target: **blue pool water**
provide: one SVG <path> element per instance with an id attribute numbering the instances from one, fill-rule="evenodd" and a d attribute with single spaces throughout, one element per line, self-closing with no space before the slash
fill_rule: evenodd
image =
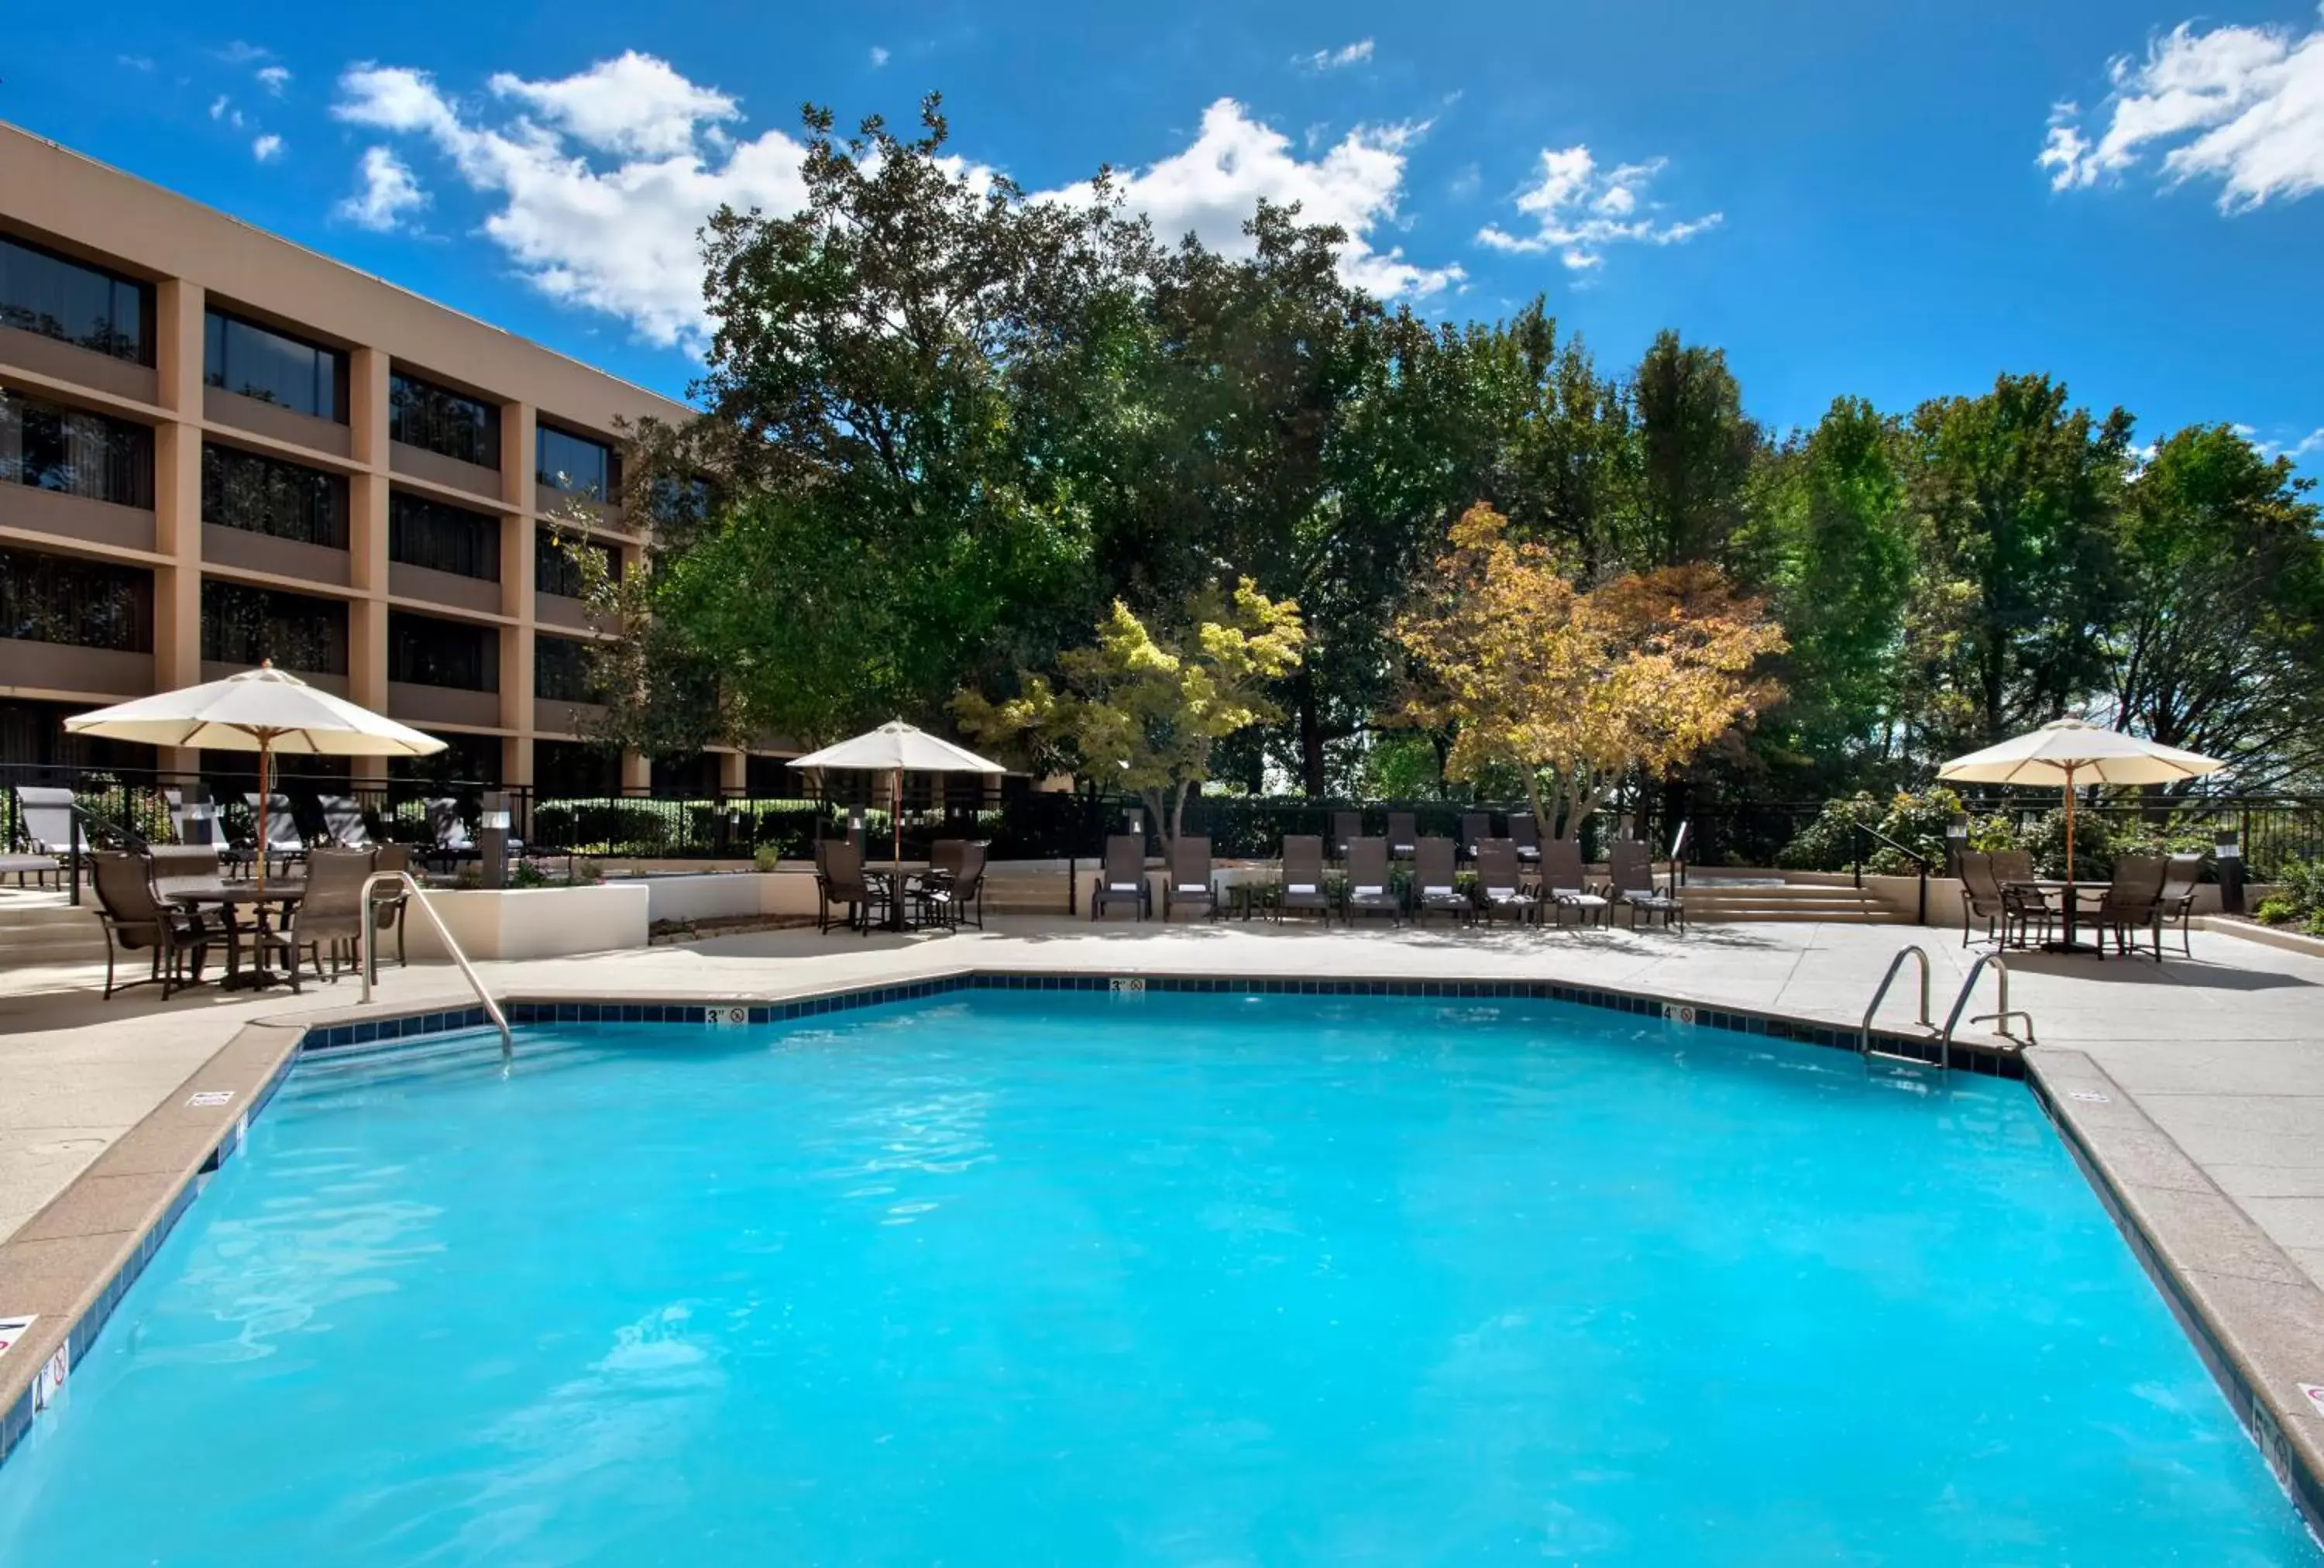
<path id="1" fill-rule="evenodd" d="M 2290 1565 L 2324 1563 L 2025 1090 L 2015 1084 L 1872 1077 L 1850 1056 L 1550 1003 L 980 993 L 753 1029 L 569 1027 L 526 1040 L 507 1079 L 489 1047 L 305 1063 L 160 1254 L 30 1443 L 0 1469 L 0 1561 L 14 1568 L 133 1565 L 1354 1563 Z"/>

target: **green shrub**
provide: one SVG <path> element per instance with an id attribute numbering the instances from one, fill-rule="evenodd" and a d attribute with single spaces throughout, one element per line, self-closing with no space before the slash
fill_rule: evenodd
<path id="1" fill-rule="evenodd" d="M 1852 868 L 1858 852 L 1858 826 L 1869 827 L 1904 849 L 1873 839 L 1865 842 L 1865 868 L 1879 875 L 1910 874 L 1915 868 L 1912 855 L 1916 854 L 1940 868 L 1946 859 L 1945 828 L 1962 808 L 1959 795 L 1942 786 L 1918 792 L 1899 792 L 1884 805 L 1868 793 L 1828 802 L 1821 813 L 1777 854 L 1777 864 L 1785 869 L 1837 872 Z"/>
<path id="2" fill-rule="evenodd" d="M 2279 895 L 2270 897 L 2260 903 L 2254 912 L 2254 918 L 2260 923 L 2270 926 L 2279 926 L 2293 924 L 2301 919 L 2301 911 L 2295 901 L 2289 898 Z"/>
<path id="3" fill-rule="evenodd" d="M 2298 926 L 2310 934 L 2324 936 L 2324 861 L 2287 862 L 2278 873 L 2279 891 L 2262 902 L 2255 912 L 2255 918 L 2272 926 Z"/>

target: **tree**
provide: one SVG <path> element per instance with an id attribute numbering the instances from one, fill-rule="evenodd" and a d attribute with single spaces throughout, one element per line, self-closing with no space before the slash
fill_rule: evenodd
<path id="1" fill-rule="evenodd" d="M 1231 596 L 1208 587 L 1188 599 L 1181 626 L 1159 636 L 1120 601 L 1098 625 L 1096 642 L 1062 656 L 1063 690 L 1038 673 L 1024 675 L 1019 696 L 995 704 L 973 689 L 959 693 L 953 704 L 965 731 L 995 746 L 1028 746 L 1045 771 L 1065 768 L 1103 787 L 1132 790 L 1144 801 L 1167 842 L 1178 838 L 1185 799 L 1209 777 L 1213 747 L 1221 739 L 1281 716 L 1267 687 L 1297 669 L 1305 635 L 1296 603 L 1269 600 L 1246 577 Z"/>
<path id="2" fill-rule="evenodd" d="M 1658 335 L 1632 377 L 1630 400 L 1636 416 L 1639 445 L 1637 497 L 1626 540 L 1626 563 L 1639 569 L 1698 562 L 1722 563 L 1729 541 L 1744 522 L 1748 480 L 1762 439 L 1758 427 L 1742 410 L 1739 387 L 1720 350 L 1683 345 L 1675 332 L 1665 330 Z"/>
<path id="3" fill-rule="evenodd" d="M 2114 722 L 2166 744 L 2235 760 L 2240 786 L 2258 789 L 2315 779 L 2324 756 L 2324 552 L 2318 506 L 2304 498 L 2314 483 L 2296 476 L 2287 459 L 2265 457 L 2232 427 L 2219 426 L 2185 428 L 2162 441 L 2129 487 L 2121 535 L 2122 611 L 2108 638 Z"/>
<path id="4" fill-rule="evenodd" d="M 2003 376 L 1984 397 L 1933 400 L 1916 410 L 1907 429 L 1907 491 L 1923 552 L 1912 650 L 1924 743 L 1939 756 L 1989 744 L 2061 714 L 2103 682 L 2108 668 L 2104 635 L 2118 600 L 2116 523 L 2128 467 L 2131 419 L 2118 408 L 2101 420 L 2069 404 L 2067 387 L 2043 375 Z"/>
<path id="5" fill-rule="evenodd" d="M 1588 592 L 1577 588 L 1542 545 L 1511 542 L 1502 516 L 1480 504 L 1457 520 L 1415 606 L 1397 622 L 1397 637 L 1416 662 L 1419 685 L 1406 706 L 1408 720 L 1453 727 L 1447 774 L 1467 779 L 1495 765 L 1516 769 L 1524 779 L 1542 833 L 1570 839 L 1628 778 L 1658 776 L 1683 763 L 1771 703 L 1779 693 L 1751 673 L 1759 658 L 1784 648 L 1783 634 L 1756 601 L 1735 597 L 1715 568 L 1695 566 L 1627 575 Z"/>

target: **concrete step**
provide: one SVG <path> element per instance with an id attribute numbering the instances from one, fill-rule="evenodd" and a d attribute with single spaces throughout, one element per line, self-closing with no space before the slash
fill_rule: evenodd
<path id="1" fill-rule="evenodd" d="M 13 904 L 0 907 L 0 968 L 102 960 L 106 950 L 102 927 L 91 909 L 68 907 L 60 895 L 55 906 Z"/>
<path id="2" fill-rule="evenodd" d="M 1764 921 L 1787 921 L 1868 925 L 1908 923 L 1905 917 L 1886 909 L 1852 886 L 1778 884 L 1763 879 L 1692 879 L 1685 890 L 1688 918 L 1707 923 L 1737 923 Z"/>

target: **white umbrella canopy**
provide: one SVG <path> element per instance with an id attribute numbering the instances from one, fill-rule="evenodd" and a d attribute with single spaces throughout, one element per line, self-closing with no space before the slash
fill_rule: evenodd
<path id="1" fill-rule="evenodd" d="M 2067 881 L 2072 881 L 2074 790 L 2084 783 L 2124 786 L 2169 783 L 2205 775 L 2227 766 L 2223 761 L 2075 719 L 2060 719 L 1987 748 L 1945 762 L 1937 770 L 1940 780 L 2061 787 L 2065 793 Z"/>
<path id="2" fill-rule="evenodd" d="M 1001 774 L 1006 768 L 898 719 L 851 739 L 792 760 L 788 766 L 803 771 L 816 772 L 832 769 L 886 772 L 892 776 L 891 858 L 900 862 L 900 801 L 902 775 L 906 772 L 964 772 Z"/>
<path id="3" fill-rule="evenodd" d="M 264 888 L 270 755 L 276 752 L 338 756 L 426 755 L 444 750 L 447 742 L 310 686 L 270 664 L 227 678 L 67 717 L 66 731 L 161 746 L 255 751 L 259 753 L 258 881 Z"/>

